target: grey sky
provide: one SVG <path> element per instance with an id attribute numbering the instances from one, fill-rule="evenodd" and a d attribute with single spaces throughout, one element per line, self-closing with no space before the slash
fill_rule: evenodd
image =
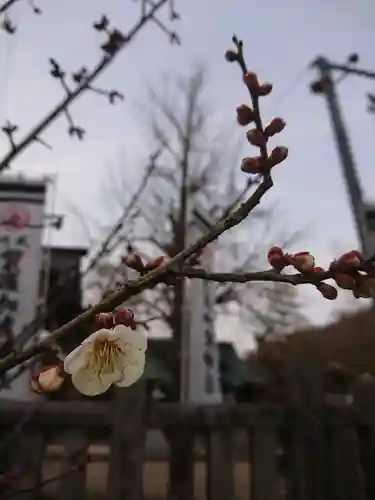
<path id="1" fill-rule="evenodd" d="M 82 143 L 68 139 L 64 118 L 60 119 L 43 137 L 55 147 L 52 153 L 37 144 L 33 145 L 12 164 L 12 169 L 27 174 L 58 174 L 57 210 L 66 211 L 70 199 L 85 212 L 97 217 L 96 203 L 100 196 L 100 188 L 108 168 L 118 161 L 120 149 L 126 154 L 130 188 L 132 180 L 137 178 L 136 164 L 150 152 L 144 145 L 142 122 L 139 115 L 139 103 L 147 97 L 147 84 L 158 80 L 163 73 L 186 74 L 194 63 L 203 62 L 209 69 L 209 96 L 221 119 L 226 118 L 227 125 L 235 127 L 234 110 L 246 97 L 237 68 L 224 62 L 223 55 L 234 32 L 244 40 L 249 64 L 263 79 L 275 83 L 275 92 L 264 103 L 264 116 L 281 115 L 289 124 L 279 143 L 290 147 L 290 159 L 275 172 L 275 187 L 270 199 L 280 200 L 292 228 L 307 226 L 310 230 L 302 245 L 317 256 L 320 264 L 325 265 L 333 255 L 357 245 L 323 98 L 310 95 L 308 85 L 315 75 L 315 71 L 304 69 L 319 53 L 342 63 L 350 52 L 357 51 L 361 57 L 360 66 L 375 70 L 374 35 L 375 3 L 369 0 L 266 0 L 259 2 L 248 0 L 175 0 L 182 19 L 175 26 L 183 41 L 182 47 L 170 46 L 167 39 L 154 24 L 149 25 L 98 82 L 98 86 L 115 88 L 125 93 L 127 101 L 115 107 L 108 106 L 106 100 L 90 94 L 84 95 L 72 109 L 75 120 L 87 130 L 87 140 Z M 125 31 L 137 17 L 138 4 L 129 0 L 78 0 L 53 3 L 39 0 L 44 16 L 33 16 L 25 1 L 12 10 L 11 18 L 20 27 L 16 37 L 0 34 L 0 123 L 7 118 L 21 126 L 21 135 L 40 119 L 63 95 L 59 86 L 48 74 L 48 57 L 55 57 L 66 70 L 74 70 L 83 64 L 90 67 L 98 61 L 101 37 L 90 26 L 104 11 L 117 27 Z M 372 167 L 372 146 L 375 135 L 375 117 L 366 113 L 365 93 L 373 90 L 373 82 L 348 78 L 339 88 L 363 185 L 368 196 L 374 196 L 375 171 Z M 84 243 L 82 228 L 72 215 L 67 221 L 65 230 L 53 239 L 57 244 Z M 309 311 L 314 321 L 323 322 L 333 306 L 319 296 L 315 290 L 304 292 L 311 300 Z M 1 154 L 6 152 L 7 142 L 0 138 Z"/>

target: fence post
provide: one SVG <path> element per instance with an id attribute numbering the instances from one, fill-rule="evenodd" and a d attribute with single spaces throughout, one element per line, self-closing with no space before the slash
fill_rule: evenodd
<path id="1" fill-rule="evenodd" d="M 323 400 L 323 383 L 321 366 L 311 361 L 304 359 L 294 359 L 290 372 L 290 403 L 293 409 L 295 418 L 286 424 L 294 426 L 290 429 L 289 456 L 289 480 L 288 495 L 291 500 L 328 500 L 326 486 L 326 478 L 327 470 L 325 464 L 325 455 L 322 422 L 317 410 L 322 408 Z"/>
<path id="2" fill-rule="evenodd" d="M 277 500 L 281 498 L 281 483 L 278 471 L 278 453 L 280 446 L 278 439 L 277 424 L 280 422 L 271 418 L 267 415 L 262 416 L 262 422 L 256 422 L 249 431 L 249 444 L 251 460 L 250 464 L 251 470 L 251 500 Z"/>
<path id="3" fill-rule="evenodd" d="M 63 431 L 61 438 L 64 449 L 63 451 L 61 477 L 59 481 L 59 487 L 61 498 L 65 498 L 71 500 L 84 500 L 86 496 L 87 451 L 89 440 L 86 430 L 81 428 L 71 428 Z"/>
<path id="4" fill-rule="evenodd" d="M 113 417 L 112 434 L 110 442 L 110 452 L 108 482 L 108 497 L 112 500 L 141 500 L 142 494 L 143 456 L 145 440 L 146 428 L 144 409 L 145 409 L 145 390 L 144 381 L 142 380 L 128 388 L 115 388 L 113 398 Z"/>
<path id="5" fill-rule="evenodd" d="M 207 477 L 207 500 L 232 500 L 234 497 L 234 471 L 233 448 L 233 437 L 230 425 L 214 425 L 206 427 L 207 437 L 207 451 L 206 455 Z"/>
<path id="6" fill-rule="evenodd" d="M 192 500 L 194 491 L 194 464 L 195 460 L 194 451 L 194 434 L 188 423 L 178 426 L 174 426 L 164 430 L 169 443 L 169 481 L 168 500 Z"/>
<path id="7" fill-rule="evenodd" d="M 15 491 L 9 495 L 15 500 L 37 500 L 40 496 L 40 486 L 42 482 L 42 471 L 43 459 L 46 443 L 45 436 L 43 430 L 35 427 L 23 429 L 14 443 L 9 443 L 14 459 L 17 481 L 15 485 Z M 19 494 L 16 490 L 20 490 Z"/>

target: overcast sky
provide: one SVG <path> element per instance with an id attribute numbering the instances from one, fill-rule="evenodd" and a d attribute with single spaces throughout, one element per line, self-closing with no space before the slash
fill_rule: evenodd
<path id="1" fill-rule="evenodd" d="M 130 187 L 140 175 L 135 165 L 150 152 L 144 148 L 144 131 L 138 105 L 146 99 L 148 84 L 159 80 L 164 73 L 187 74 L 195 63 L 203 63 L 209 71 L 209 97 L 216 107 L 220 118 L 235 129 L 235 107 L 246 98 L 237 69 L 224 61 L 223 55 L 234 33 L 244 41 L 249 64 L 263 79 L 274 83 L 275 91 L 264 103 L 264 116 L 280 115 L 288 124 L 281 142 L 290 148 L 290 160 L 275 171 L 275 187 L 269 199 L 280 200 L 291 226 L 309 228 L 301 245 L 316 255 L 319 264 L 325 266 L 334 255 L 357 246 L 356 239 L 338 159 L 323 98 L 310 94 L 309 85 L 316 73 L 307 66 L 318 55 L 324 55 L 337 62 L 344 62 L 350 52 L 359 52 L 361 67 L 375 70 L 374 36 L 375 3 L 371 0 L 223 0 L 175 0 L 182 19 L 174 25 L 184 43 L 181 47 L 169 45 L 167 37 L 153 24 L 149 24 L 97 82 L 98 86 L 124 91 L 127 101 L 115 107 L 109 106 L 106 100 L 87 93 L 71 109 L 77 123 L 87 129 L 87 139 L 83 142 L 73 141 L 67 136 L 65 119 L 61 118 L 42 137 L 55 148 L 50 151 L 37 144 L 33 145 L 12 164 L 12 170 L 32 175 L 57 174 L 56 211 L 69 212 L 72 203 L 85 213 L 98 218 L 97 200 L 102 199 L 100 189 L 107 172 L 119 159 L 120 153 L 126 156 Z M 126 32 L 136 19 L 139 3 L 128 0 L 67 0 L 63 2 L 37 1 L 44 12 L 43 16 L 34 16 L 26 2 L 22 0 L 11 10 L 11 18 L 18 26 L 17 37 L 0 33 L 0 124 L 9 119 L 21 127 L 20 137 L 62 98 L 62 92 L 57 82 L 48 76 L 48 57 L 55 57 L 66 70 L 77 70 L 82 64 L 92 68 L 100 56 L 101 36 L 91 28 L 92 22 L 105 12 L 116 26 Z M 374 89 L 373 82 L 351 77 L 341 83 L 339 91 L 362 183 L 367 197 L 375 197 L 372 147 L 375 135 L 375 116 L 367 113 L 365 95 Z M 345 298 L 332 306 L 311 289 L 304 294 L 311 299 L 308 310 L 312 321 L 325 322 L 333 310 L 346 304 Z M 67 219 L 65 229 L 52 240 L 60 244 L 85 244 L 85 231 L 72 213 Z M 8 144 L 1 138 L 0 152 L 6 154 Z M 161 18 L 168 19 L 165 11 Z"/>

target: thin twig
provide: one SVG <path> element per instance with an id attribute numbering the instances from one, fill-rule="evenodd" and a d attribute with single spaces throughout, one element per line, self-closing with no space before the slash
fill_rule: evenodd
<path id="1" fill-rule="evenodd" d="M 203 269 L 191 268 L 184 268 L 182 276 L 193 279 L 200 279 L 208 281 L 212 281 L 222 283 L 235 283 L 260 282 L 276 282 L 294 285 L 309 284 L 316 284 L 332 277 L 332 272 L 314 273 L 313 277 L 309 277 L 301 274 L 281 274 L 272 269 L 262 271 L 234 273 L 228 272 L 208 272 Z"/>
<path id="2" fill-rule="evenodd" d="M 0 14 L 3 14 L 11 8 L 15 3 L 19 1 L 20 0 L 7 0 L 4 4 L 0 6 Z"/>

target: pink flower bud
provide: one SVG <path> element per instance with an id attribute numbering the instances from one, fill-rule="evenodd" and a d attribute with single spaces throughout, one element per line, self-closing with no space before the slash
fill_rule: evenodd
<path id="1" fill-rule="evenodd" d="M 289 259 L 290 262 L 295 268 L 297 270 L 301 273 L 306 273 L 311 272 L 314 268 L 315 264 L 315 260 L 313 256 L 308 252 L 300 252 L 292 255 Z"/>
<path id="2" fill-rule="evenodd" d="M 65 377 L 61 370 L 59 366 L 53 365 L 54 366 L 45 367 L 39 372 L 33 375 L 31 381 L 30 386 L 33 391 L 39 393 L 48 393 L 57 392 L 62 386 L 64 382 Z"/>
<path id="3" fill-rule="evenodd" d="M 269 83 L 264 83 L 260 85 L 258 89 L 258 94 L 261 96 L 265 96 L 269 95 L 272 91 L 273 87 L 273 84 Z"/>
<path id="4" fill-rule="evenodd" d="M 138 253 L 134 252 L 129 252 L 128 254 L 122 257 L 122 261 L 124 264 L 130 268 L 140 272 L 144 269 L 144 265 L 141 257 Z"/>
<path id="5" fill-rule="evenodd" d="M 267 256 L 269 264 L 276 270 L 280 272 L 283 269 L 289 264 L 287 256 L 285 256 L 283 250 L 279 247 L 275 247 L 270 248 Z"/>
<path id="6" fill-rule="evenodd" d="M 252 158 L 244 158 L 241 162 L 241 170 L 246 173 L 253 174 L 261 174 L 263 170 L 262 166 L 263 164 L 261 157 L 254 157 Z"/>
<path id="7" fill-rule="evenodd" d="M 109 329 L 113 327 L 113 321 L 112 314 L 104 312 L 100 313 L 95 316 L 95 323 L 100 327 Z"/>
<path id="8" fill-rule="evenodd" d="M 338 292 L 336 288 L 326 283 L 320 283 L 320 284 L 316 286 L 316 287 L 323 297 L 329 300 L 334 300 L 338 297 Z"/>
<path id="9" fill-rule="evenodd" d="M 338 266 L 342 265 L 344 267 L 348 267 L 356 269 L 359 269 L 361 266 L 362 258 L 363 258 L 360 252 L 353 250 L 342 255 L 338 260 Z"/>
<path id="10" fill-rule="evenodd" d="M 336 273 L 333 277 L 334 280 L 339 288 L 340 288 L 348 290 L 353 290 L 356 284 L 356 282 L 353 276 L 348 275 L 344 273 Z"/>
<path id="11" fill-rule="evenodd" d="M 284 129 L 286 125 L 285 121 L 281 118 L 278 117 L 273 119 L 265 129 L 264 131 L 265 135 L 269 138 L 279 133 Z"/>
<path id="12" fill-rule="evenodd" d="M 287 158 L 288 154 L 288 149 L 285 147 L 279 146 L 281 147 L 278 147 L 274 148 L 269 157 L 269 164 L 271 168 L 278 164 L 282 162 Z"/>
<path id="13" fill-rule="evenodd" d="M 160 256 L 151 261 L 146 264 L 145 269 L 149 271 L 157 268 L 158 267 L 165 265 L 169 262 L 170 262 L 171 258 L 168 256 Z"/>
<path id="14" fill-rule="evenodd" d="M 114 324 L 117 325 L 124 325 L 130 327 L 134 329 L 135 327 L 135 323 L 134 314 L 132 310 L 127 308 L 122 308 L 115 311 L 114 318 Z"/>
<path id="15" fill-rule="evenodd" d="M 259 88 L 259 81 L 257 76 L 256 73 L 252 72 L 246 72 L 243 78 L 245 83 L 250 90 L 254 92 L 258 92 Z"/>
<path id="16" fill-rule="evenodd" d="M 266 143 L 266 138 L 263 132 L 257 129 L 252 129 L 248 131 L 246 135 L 248 142 L 254 146 L 261 147 L 265 145 Z"/>
<path id="17" fill-rule="evenodd" d="M 251 123 L 254 119 L 254 113 L 252 109 L 246 105 L 242 104 L 241 106 L 237 107 L 236 111 L 237 113 L 237 121 L 241 126 L 245 126 Z"/>
<path id="18" fill-rule="evenodd" d="M 325 270 L 321 267 L 314 267 L 311 271 L 312 273 L 321 274 L 325 273 Z"/>

